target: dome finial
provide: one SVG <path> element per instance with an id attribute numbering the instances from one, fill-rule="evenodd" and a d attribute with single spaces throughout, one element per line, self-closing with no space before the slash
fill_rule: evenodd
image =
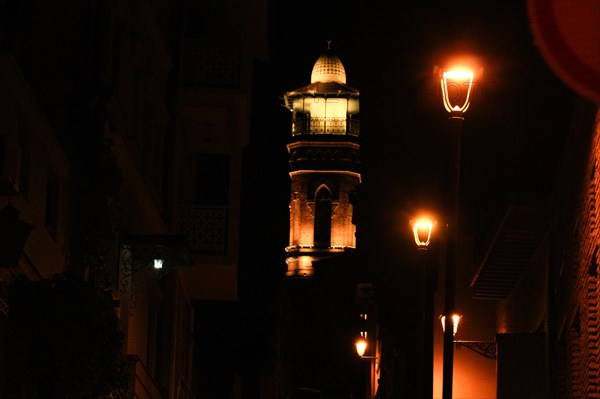
<path id="1" fill-rule="evenodd" d="M 332 40 L 327 41 L 328 46 L 327 50 L 320 56 L 314 65 L 311 76 L 311 83 L 320 82 L 324 83 L 329 82 L 335 82 L 343 84 L 346 84 L 346 75 L 344 67 L 340 60 L 330 49 Z"/>

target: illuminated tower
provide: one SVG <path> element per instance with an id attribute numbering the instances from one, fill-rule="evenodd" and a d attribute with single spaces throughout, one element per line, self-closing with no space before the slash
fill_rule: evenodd
<path id="1" fill-rule="evenodd" d="M 359 90 L 347 85 L 345 69 L 339 58 L 328 48 L 318 59 L 313 67 L 310 84 L 284 94 L 285 105 L 292 113 L 292 137 L 288 146 L 291 184 L 289 245 L 286 249 L 287 277 L 312 277 L 314 261 L 353 249 L 356 245 L 355 228 L 352 222 L 352 206 L 348 198 L 361 180 L 359 169 Z"/>

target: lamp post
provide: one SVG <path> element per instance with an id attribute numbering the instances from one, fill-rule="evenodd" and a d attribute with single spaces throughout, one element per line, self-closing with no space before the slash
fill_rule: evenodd
<path id="1" fill-rule="evenodd" d="M 432 398 L 433 394 L 433 292 L 429 283 L 429 263 L 425 257 L 426 252 L 431 242 L 433 230 L 436 223 L 432 217 L 428 215 L 422 215 L 410 221 L 415 243 L 417 246 L 419 253 L 422 280 L 421 285 L 421 332 L 419 342 L 420 347 L 419 366 L 418 397 L 423 399 Z"/>
<path id="2" fill-rule="evenodd" d="M 450 176 L 448 180 L 449 184 L 447 196 L 448 200 L 447 215 L 448 222 L 447 227 L 448 240 L 446 270 L 445 278 L 444 317 L 454 314 L 455 286 L 455 275 L 458 259 L 458 223 L 459 201 L 460 153 L 463 116 L 469 107 L 473 92 L 475 73 L 472 67 L 460 66 L 455 66 L 450 68 L 439 70 L 442 96 L 444 107 L 449 112 L 453 145 L 453 152 L 449 168 Z M 443 366 L 442 399 L 452 399 L 453 373 L 454 348 L 453 321 L 451 317 L 445 317 L 443 356 Z"/>
<path id="3" fill-rule="evenodd" d="M 365 312 L 359 316 L 363 319 L 363 324 L 359 336 L 355 341 L 356 354 L 362 359 L 368 360 L 370 364 L 368 374 L 368 384 L 365 388 L 366 397 L 371 398 L 375 398 L 378 390 L 379 370 L 379 347 L 377 343 L 377 338 L 374 340 L 368 336 L 367 314 Z M 370 355 L 366 355 L 367 349 L 369 349 Z"/>
<path id="4" fill-rule="evenodd" d="M 468 341 L 462 340 L 453 340 L 454 343 L 458 349 L 465 347 L 470 350 L 480 355 L 489 359 L 495 359 L 497 350 L 495 341 L 476 341 L 472 340 Z M 452 335 L 455 336 L 458 330 L 459 324 L 463 316 L 455 313 L 451 317 L 451 323 L 453 326 Z M 445 332 L 446 326 L 445 321 L 446 317 L 442 315 L 440 318 L 442 324 L 442 328 Z"/>
<path id="5" fill-rule="evenodd" d="M 367 336 L 367 332 L 361 332 L 360 335 L 355 342 L 355 345 L 356 351 L 358 355 L 361 359 L 366 359 L 371 360 L 377 362 L 378 360 L 378 356 L 374 355 L 371 356 L 365 355 L 366 351 L 369 346 Z"/>

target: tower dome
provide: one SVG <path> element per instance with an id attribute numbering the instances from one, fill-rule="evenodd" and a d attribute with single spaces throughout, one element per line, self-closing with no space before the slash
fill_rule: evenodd
<path id="1" fill-rule="evenodd" d="M 346 84 L 346 75 L 344 67 L 342 63 L 338 57 L 328 49 L 317 60 L 312 70 L 311 83 L 322 82 L 322 83 L 329 82 L 334 82 L 342 84 Z"/>

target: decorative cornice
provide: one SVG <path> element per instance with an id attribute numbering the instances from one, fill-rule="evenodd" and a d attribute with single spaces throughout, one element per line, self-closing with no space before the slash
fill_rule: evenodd
<path id="1" fill-rule="evenodd" d="M 288 174 L 292 177 L 296 175 L 307 174 L 343 174 L 356 177 L 359 181 L 360 183 L 361 179 L 361 174 L 357 172 L 355 172 L 344 170 L 308 170 L 304 169 L 302 170 L 298 170 L 292 171 Z"/>

